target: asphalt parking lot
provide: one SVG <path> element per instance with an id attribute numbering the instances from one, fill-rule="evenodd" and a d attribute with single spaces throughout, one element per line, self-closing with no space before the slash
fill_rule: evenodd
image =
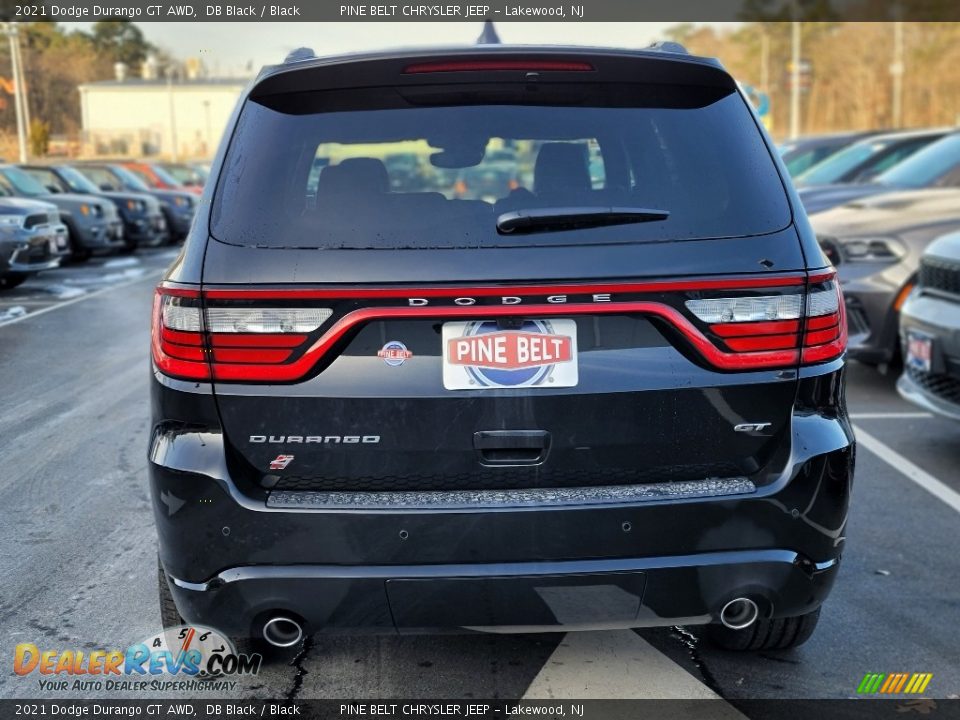
<path id="1" fill-rule="evenodd" d="M 854 503 L 847 530 L 847 549 L 838 581 L 811 642 L 794 651 L 750 655 L 716 651 L 686 628 L 531 636 L 317 637 L 228 693 L 230 697 L 347 698 L 706 698 L 852 698 L 865 672 L 933 672 L 926 696 L 940 698 L 960 696 L 960 637 L 958 579 L 960 575 L 960 425 L 919 411 L 896 395 L 893 378 L 853 363 L 849 375 L 849 403 L 860 438 Z M 149 311 L 153 284 L 176 252 L 169 249 L 73 266 L 38 276 L 0 298 L 0 459 L 0 652 L 8 658 L 0 675 L 0 697 L 58 697 L 41 689 L 36 676 L 14 676 L 9 661 L 16 643 L 31 642 L 47 649 L 123 648 L 159 631 L 154 532 L 146 481 Z"/>

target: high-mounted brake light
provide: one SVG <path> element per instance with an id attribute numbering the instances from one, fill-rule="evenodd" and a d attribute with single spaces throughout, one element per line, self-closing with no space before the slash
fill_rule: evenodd
<path id="1" fill-rule="evenodd" d="M 595 69 L 590 63 L 575 61 L 537 60 L 501 60 L 491 59 L 489 60 L 443 61 L 418 63 L 410 65 L 404 68 L 404 74 L 460 72 L 501 71 L 547 72 L 589 72 Z"/>

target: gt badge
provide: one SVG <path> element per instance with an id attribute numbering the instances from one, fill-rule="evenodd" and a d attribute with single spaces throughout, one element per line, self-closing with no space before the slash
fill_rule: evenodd
<path id="1" fill-rule="evenodd" d="M 389 341 L 378 351 L 377 356 L 383 359 L 387 365 L 394 367 L 401 365 L 414 354 L 401 342 L 397 341 Z"/>
<path id="2" fill-rule="evenodd" d="M 269 468 L 272 470 L 281 470 L 286 468 L 291 463 L 294 458 L 294 455 L 280 454 L 271 462 Z"/>

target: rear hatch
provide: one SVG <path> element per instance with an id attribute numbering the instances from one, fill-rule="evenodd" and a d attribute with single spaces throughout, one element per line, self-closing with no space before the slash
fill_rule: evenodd
<path id="1" fill-rule="evenodd" d="M 181 377 L 211 378 L 236 471 L 263 488 L 334 491 L 423 491 L 584 487 L 748 477 L 756 483 L 770 482 L 787 463 L 798 365 L 803 359 L 826 359 L 801 348 L 805 331 L 823 349 L 841 335 L 836 293 L 826 276 L 816 278 L 817 318 L 806 328 L 808 277 L 781 179 L 751 112 L 729 76 L 715 65 L 665 56 L 501 51 L 477 57 L 365 59 L 345 68 L 326 62 L 268 76 L 253 89 L 240 114 L 214 196 L 202 291 L 171 288 L 160 296 L 154 354 L 162 371 Z M 392 177 L 383 159 L 401 154 L 409 160 Z M 503 187 L 482 179 L 495 173 Z"/>

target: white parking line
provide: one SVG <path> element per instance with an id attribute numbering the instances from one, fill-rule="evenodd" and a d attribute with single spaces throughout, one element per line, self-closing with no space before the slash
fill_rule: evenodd
<path id="1" fill-rule="evenodd" d="M 857 443 L 868 450 L 922 488 L 960 513 L 960 494 L 870 434 L 866 432 L 859 426 L 854 427 Z"/>
<path id="2" fill-rule="evenodd" d="M 934 414 L 926 412 L 867 412 L 865 413 L 851 413 L 849 417 L 854 420 L 879 419 L 919 419 L 932 418 Z"/>
<path id="3" fill-rule="evenodd" d="M 523 698 L 534 700 L 561 699 L 656 699 L 717 700 L 691 714 L 691 708 L 679 705 L 675 708 L 678 718 L 696 717 L 743 720 L 743 716 L 708 687 L 631 630 L 585 631 L 568 633 L 544 665 L 525 693 Z M 623 716 L 634 718 L 635 713 Z M 657 710 L 669 710 L 669 706 Z"/>
<path id="4" fill-rule="evenodd" d="M 146 274 L 135 278 L 126 282 L 120 283 L 61 302 L 29 313 L 0 321 L 0 327 L 10 325 L 30 319 L 106 293 L 115 290 L 158 277 L 165 271 L 158 270 L 155 272 Z"/>

